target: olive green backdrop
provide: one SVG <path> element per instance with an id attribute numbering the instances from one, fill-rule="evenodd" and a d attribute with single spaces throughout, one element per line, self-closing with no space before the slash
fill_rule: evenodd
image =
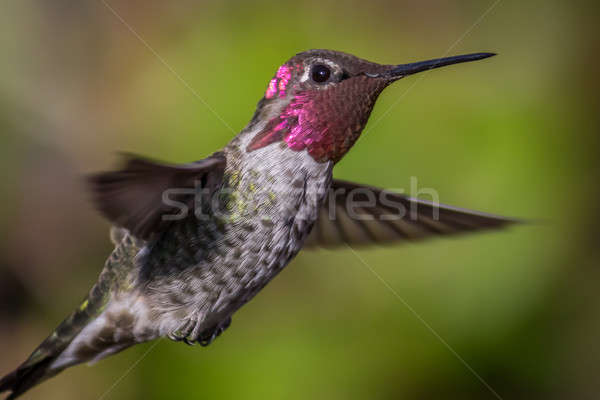
<path id="1" fill-rule="evenodd" d="M 420 188 L 435 188 L 443 203 L 529 219 L 535 222 L 502 232 L 379 249 L 304 252 L 254 300 L 236 314 L 228 331 L 208 348 L 190 347 L 165 340 L 131 349 L 89 368 L 79 365 L 29 392 L 27 399 L 309 399 L 495 399 L 548 398 L 594 398 L 598 390 L 600 307 L 598 153 L 598 8 L 595 2 L 533 1 L 213 1 L 6 1 L 0 5 L 0 199 L 0 374 L 10 371 L 76 306 L 96 278 L 109 251 L 108 224 L 92 209 L 80 178 L 85 173 L 114 166 L 116 150 L 126 150 L 178 163 L 203 158 L 229 141 L 246 124 L 277 67 L 295 53 L 312 48 L 338 49 L 381 63 L 400 63 L 477 51 L 498 51 L 499 56 L 479 62 L 454 66 L 403 79 L 383 93 L 359 142 L 335 169 L 335 176 L 385 187 L 410 189 L 410 177 L 416 177 Z"/>

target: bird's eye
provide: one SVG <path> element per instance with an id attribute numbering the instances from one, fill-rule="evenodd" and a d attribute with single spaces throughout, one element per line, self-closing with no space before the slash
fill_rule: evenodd
<path id="1" fill-rule="evenodd" d="M 326 82 L 329 78 L 331 74 L 331 71 L 329 67 L 325 65 L 321 64 L 317 64 L 312 67 L 311 73 L 311 77 L 314 82 L 318 83 L 322 83 Z"/>

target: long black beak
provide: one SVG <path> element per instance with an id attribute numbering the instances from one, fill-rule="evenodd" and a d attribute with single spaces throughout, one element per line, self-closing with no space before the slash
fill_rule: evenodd
<path id="1" fill-rule="evenodd" d="M 395 78 L 400 78 L 404 76 L 409 75 L 428 70 L 454 64 L 479 60 L 487 58 L 496 55 L 495 53 L 475 53 L 471 54 L 448 57 L 406 64 L 401 64 L 394 67 L 388 72 L 390 77 Z"/>

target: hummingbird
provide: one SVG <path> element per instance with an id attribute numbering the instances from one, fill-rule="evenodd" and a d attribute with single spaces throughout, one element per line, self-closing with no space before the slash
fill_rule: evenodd
<path id="1" fill-rule="evenodd" d="M 343 52 L 328 50 L 311 50 L 299 53 L 280 66 L 268 85 L 249 124 L 221 150 L 201 160 L 183 164 L 171 164 L 128 154 L 119 169 L 90 175 L 87 181 L 95 206 L 112 224 L 110 237 L 115 247 L 106 261 L 97 281 L 79 306 L 33 352 L 19 367 L 0 380 L 0 392 L 9 391 L 8 399 L 14 399 L 37 384 L 74 365 L 85 362 L 92 363 L 134 345 L 164 337 L 189 344 L 208 345 L 229 327 L 233 314 L 253 297 L 283 269 L 303 248 L 357 246 L 393 243 L 506 227 L 518 221 L 510 218 L 438 204 L 383 189 L 333 178 L 332 169 L 358 139 L 381 92 L 392 83 L 412 74 L 454 64 L 486 59 L 494 53 L 476 53 L 396 65 L 377 64 Z"/>

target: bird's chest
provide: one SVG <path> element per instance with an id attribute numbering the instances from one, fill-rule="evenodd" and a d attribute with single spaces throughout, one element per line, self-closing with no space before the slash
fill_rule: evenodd
<path id="1" fill-rule="evenodd" d="M 289 155 L 297 162 L 282 162 L 244 163 L 234 164 L 225 172 L 224 185 L 220 195 L 219 205 L 223 212 L 214 216 L 223 226 L 223 236 L 214 244 L 219 247 L 218 255 L 210 267 L 205 268 L 204 283 L 210 280 L 212 288 L 209 301 L 211 313 L 227 313 L 240 307 L 265 286 L 300 250 L 318 215 L 318 211 L 330 184 L 331 168 L 327 164 L 315 165 L 301 156 L 297 151 Z"/>
<path id="2" fill-rule="evenodd" d="M 225 173 L 226 191 L 222 204 L 227 211 L 225 217 L 230 247 L 226 253 L 235 256 L 239 256 L 239 265 L 232 268 L 243 278 L 239 283 L 250 289 L 260 288 L 284 267 L 301 248 L 317 217 L 320 206 L 329 186 L 331 177 L 330 169 L 323 167 L 315 169 L 312 164 L 298 163 L 287 163 L 283 165 L 250 168 L 239 172 L 233 169 Z"/>
<path id="3" fill-rule="evenodd" d="M 209 208 L 205 208 L 187 225 L 183 225 L 173 232 L 173 237 L 161 242 L 164 247 L 171 243 L 171 250 L 166 258 L 153 257 L 155 278 L 151 287 L 154 296 L 162 297 L 158 303 L 168 302 L 169 308 L 183 306 L 198 309 L 206 319 L 217 319 L 230 314 L 258 293 L 300 250 L 318 215 L 319 209 L 330 185 L 331 177 L 331 166 L 327 164 L 316 164 L 306 153 L 287 150 L 291 159 L 263 158 L 261 162 L 231 162 L 225 172 L 223 186 L 213 198 Z"/>

